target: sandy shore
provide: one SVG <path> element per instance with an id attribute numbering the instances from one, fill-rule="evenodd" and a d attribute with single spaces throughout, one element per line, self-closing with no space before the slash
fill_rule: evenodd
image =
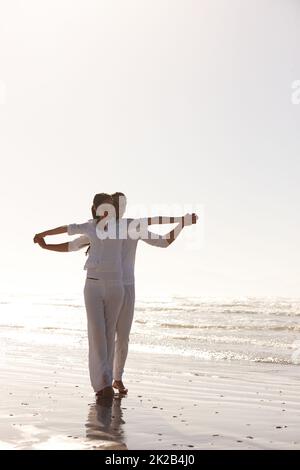
<path id="1" fill-rule="evenodd" d="M 7 354 L 2 351 L 0 384 L 1 400 L 0 449 L 208 449 L 300 449 L 300 383 L 299 366 L 261 364 L 244 364 L 224 362 L 204 362 L 181 357 L 144 354 L 131 352 L 127 365 L 126 382 L 130 394 L 125 398 L 115 398 L 112 403 L 96 404 L 90 386 L 86 366 L 86 356 L 79 350 L 72 351 L 61 346 L 53 348 L 31 345 Z"/>

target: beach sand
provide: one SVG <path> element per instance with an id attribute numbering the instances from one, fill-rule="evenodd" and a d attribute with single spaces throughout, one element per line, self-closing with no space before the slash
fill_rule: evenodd
<path id="1" fill-rule="evenodd" d="M 0 449 L 174 449 L 178 450 L 207 449 L 300 449 L 300 379 L 298 366 L 273 364 L 201 361 L 185 357 L 130 352 L 127 364 L 125 383 L 129 389 L 128 397 L 114 399 L 112 403 L 96 403 L 89 381 L 86 355 L 79 350 L 55 345 L 55 347 L 27 344 L 1 356 L 1 376 L 0 380 L 1 400 Z"/>

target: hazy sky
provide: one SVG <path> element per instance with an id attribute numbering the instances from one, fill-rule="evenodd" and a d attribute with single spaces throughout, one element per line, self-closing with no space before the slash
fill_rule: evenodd
<path id="1" fill-rule="evenodd" d="M 155 206 L 189 205 L 200 206 L 198 236 L 201 241 L 199 249 L 188 249 L 188 227 L 180 240 L 165 251 L 139 244 L 136 272 L 138 295 L 190 294 L 219 296 L 262 295 L 298 296 L 300 275 L 299 229 L 300 199 L 300 106 L 291 103 L 292 83 L 300 78 L 300 4 L 298 0 L 42 0 L 0 0 L 0 144 L 1 166 L 0 184 L 1 198 L 1 290 L 37 292 L 81 292 L 84 280 L 84 252 L 67 254 L 47 252 L 32 243 L 34 233 L 63 224 L 82 222 L 89 218 L 93 193 L 123 191 L 128 197 L 128 215 L 132 215 L 136 204 L 143 205 L 149 213 L 157 210 Z"/>

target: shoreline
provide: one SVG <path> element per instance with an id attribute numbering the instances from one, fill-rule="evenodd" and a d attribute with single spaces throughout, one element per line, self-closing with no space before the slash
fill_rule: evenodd
<path id="1" fill-rule="evenodd" d="M 63 347 L 47 348 L 29 344 L 25 350 L 19 348 L 1 361 L 1 408 L 0 449 L 109 449 L 113 450 L 154 449 L 196 450 L 201 449 L 300 449 L 299 429 L 300 421 L 300 378 L 297 366 L 273 364 L 201 361 L 184 357 L 130 352 L 124 380 L 129 389 L 128 397 L 121 398 L 115 397 L 112 403 L 96 403 L 89 381 L 86 356 L 81 349 L 69 350 Z"/>

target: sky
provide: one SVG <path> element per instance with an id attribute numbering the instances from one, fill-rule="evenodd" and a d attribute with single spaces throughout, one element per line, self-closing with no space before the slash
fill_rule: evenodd
<path id="1" fill-rule="evenodd" d="M 0 125 L 1 259 L 0 268 L 1 292 L 38 294 L 45 291 L 49 294 L 83 292 L 85 253 L 55 253 L 43 250 L 31 242 L 35 233 L 61 225 L 89 220 L 93 195 L 98 192 L 124 191 L 128 200 L 127 216 L 135 216 L 138 207 L 147 214 L 182 215 L 186 208 L 197 211 L 199 218 L 197 227 L 187 227 L 176 242 L 166 250 L 139 244 L 136 265 L 137 296 L 193 295 L 198 296 L 299 296 L 300 264 L 299 236 L 300 228 L 300 103 L 293 102 L 292 94 L 300 75 L 300 3 L 296 0 L 43 0 L 2 0 L 0 4 Z M 58 243 L 67 239 L 63 235 L 50 241 Z"/>

